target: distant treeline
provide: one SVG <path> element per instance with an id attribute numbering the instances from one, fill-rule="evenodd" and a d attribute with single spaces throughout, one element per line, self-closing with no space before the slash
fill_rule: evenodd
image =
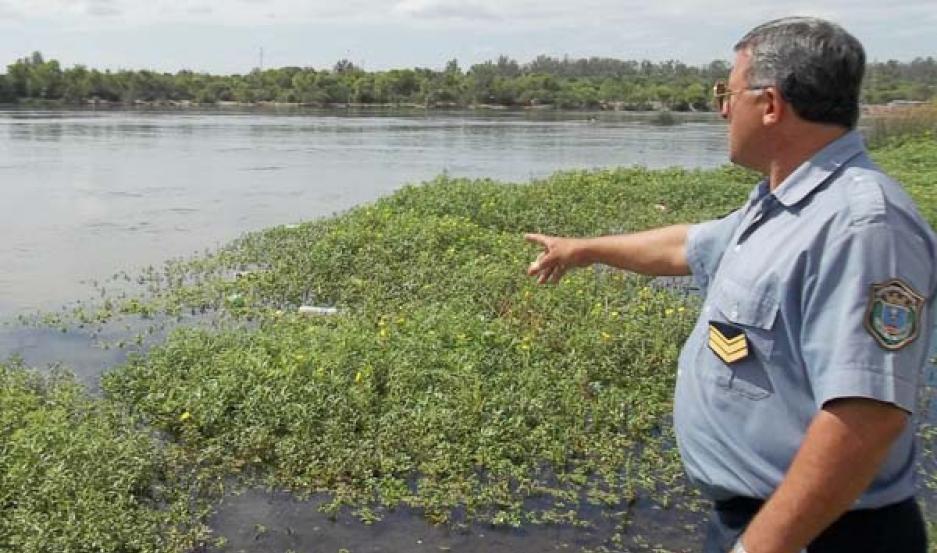
<path id="1" fill-rule="evenodd" d="M 427 106 L 448 106 L 495 105 L 509 107 L 551 106 L 569 109 L 603 109 L 699 111 L 710 110 L 710 88 L 713 82 L 727 77 L 730 65 L 721 59 L 704 66 L 692 66 L 676 61 L 652 62 L 603 58 L 573 59 L 541 56 L 524 65 L 505 56 L 463 70 L 455 59 L 448 62 L 443 70 L 420 68 L 369 72 L 343 59 L 330 70 L 296 67 L 256 70 L 244 75 L 219 76 L 185 70 L 173 74 L 142 70 L 99 71 L 79 65 L 66 69 L 36 52 L 7 66 L 7 73 L 0 76 L 0 102 L 25 102 L 79 104 L 95 101 L 126 104 L 188 102 L 201 104 L 278 102 L 314 105 L 345 104 L 413 104 Z M 870 63 L 862 100 L 868 104 L 882 104 L 897 100 L 925 101 L 937 98 L 937 61 L 931 56 L 906 63 L 895 61 Z"/>

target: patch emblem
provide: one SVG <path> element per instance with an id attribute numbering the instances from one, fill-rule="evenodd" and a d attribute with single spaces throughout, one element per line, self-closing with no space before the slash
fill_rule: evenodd
<path id="1" fill-rule="evenodd" d="M 864 323 L 866 328 L 885 350 L 898 350 L 913 341 L 919 334 L 925 299 L 900 279 L 892 279 L 883 283 L 872 285 Z"/>
<path id="2" fill-rule="evenodd" d="M 747 337 L 742 329 L 726 323 L 715 321 L 710 321 L 709 326 L 709 337 L 708 344 L 710 349 L 722 360 L 728 364 L 734 363 L 745 359 L 749 354 L 748 342 Z"/>

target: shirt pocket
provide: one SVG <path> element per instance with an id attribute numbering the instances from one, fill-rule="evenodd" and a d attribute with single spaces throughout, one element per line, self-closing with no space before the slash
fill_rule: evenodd
<path id="1" fill-rule="evenodd" d="M 706 313 L 708 320 L 727 323 L 741 329 L 747 337 L 749 353 L 746 357 L 731 364 L 723 361 L 705 344 L 700 349 L 700 365 L 706 370 L 712 370 L 717 385 L 721 388 L 753 400 L 761 400 L 774 392 L 769 369 L 775 345 L 775 334 L 772 330 L 775 324 L 779 308 L 777 288 L 771 281 L 744 283 L 721 276 L 715 283 L 707 299 L 709 306 Z"/>

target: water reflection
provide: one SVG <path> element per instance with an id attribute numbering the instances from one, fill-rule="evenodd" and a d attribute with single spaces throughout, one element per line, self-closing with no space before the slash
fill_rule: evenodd
<path id="1" fill-rule="evenodd" d="M 95 394 L 99 391 L 100 376 L 108 369 L 125 362 L 134 349 L 110 347 L 106 349 L 95 344 L 96 340 L 89 333 L 74 329 L 64 332 L 57 328 L 36 328 L 4 326 L 0 328 L 0 360 L 4 361 L 14 356 L 19 358 L 28 366 L 46 370 L 60 365 L 73 373 L 88 390 Z M 103 340 L 114 340 L 116 335 L 98 337 Z"/>

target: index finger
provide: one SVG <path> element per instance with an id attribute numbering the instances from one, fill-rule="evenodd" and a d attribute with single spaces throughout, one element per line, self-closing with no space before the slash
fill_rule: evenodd
<path id="1" fill-rule="evenodd" d="M 524 235 L 524 239 L 529 242 L 537 244 L 546 247 L 547 245 L 547 237 L 544 235 L 536 233 L 528 233 Z"/>

